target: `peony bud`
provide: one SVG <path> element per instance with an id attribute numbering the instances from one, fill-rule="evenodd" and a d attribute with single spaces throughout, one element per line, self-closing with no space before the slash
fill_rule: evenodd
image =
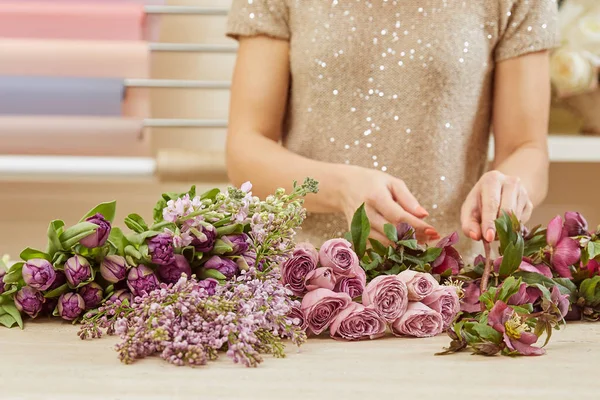
<path id="1" fill-rule="evenodd" d="M 56 277 L 56 273 L 51 263 L 44 259 L 32 259 L 23 264 L 22 275 L 26 284 L 35 289 L 43 291 L 48 289 L 54 281 Z"/>
<path id="2" fill-rule="evenodd" d="M 229 280 L 237 274 L 239 269 L 237 264 L 233 260 L 226 258 L 217 256 L 213 256 L 204 264 L 204 268 L 209 269 L 213 269 L 218 271 L 222 274 Z"/>
<path id="3" fill-rule="evenodd" d="M 129 288 L 134 296 L 141 296 L 145 293 L 149 293 L 158 288 L 159 284 L 157 277 L 151 269 L 144 265 L 140 265 L 136 267 L 132 267 L 129 271 L 127 279 L 127 284 Z"/>
<path id="4" fill-rule="evenodd" d="M 249 239 L 248 235 L 244 234 L 240 234 L 236 235 L 230 235 L 222 237 L 222 239 L 224 242 L 232 247 L 232 251 L 227 254 L 231 255 L 240 255 L 244 253 L 248 250 L 249 246 Z"/>
<path id="5" fill-rule="evenodd" d="M 77 319 L 82 312 L 84 311 L 85 307 L 85 303 L 82 297 L 76 293 L 70 292 L 61 295 L 58 301 L 58 313 L 63 319 L 71 321 Z"/>
<path id="6" fill-rule="evenodd" d="M 107 281 L 111 283 L 116 283 L 121 281 L 125 279 L 127 274 L 127 263 L 124 257 L 116 255 L 109 255 L 104 258 L 100 266 L 100 272 L 103 278 Z"/>
<path id="7" fill-rule="evenodd" d="M 192 244 L 195 248 L 197 252 L 205 253 L 210 252 L 213 248 L 215 244 L 217 235 L 216 230 L 212 225 L 202 225 L 191 231 L 193 236 Z"/>
<path id="8" fill-rule="evenodd" d="M 94 282 L 92 282 L 84 286 L 79 289 L 79 295 L 83 298 L 85 305 L 85 309 L 92 309 L 98 306 L 102 300 L 103 296 L 103 290 L 101 286 Z"/>
<path id="9" fill-rule="evenodd" d="M 174 255 L 174 263 L 167 265 L 162 265 L 158 267 L 157 273 L 161 281 L 167 283 L 176 283 L 181 277 L 184 273 L 188 278 L 191 277 L 192 273 L 190 266 L 186 258 L 182 255 Z"/>
<path id="10" fill-rule="evenodd" d="M 14 301 L 16 307 L 20 312 L 24 312 L 32 318 L 36 317 L 42 309 L 42 306 L 44 302 L 44 298 L 42 294 L 34 288 L 27 286 L 25 286 L 15 294 Z"/>
<path id="11" fill-rule="evenodd" d="M 88 281 L 92 278 L 92 270 L 89 261 L 85 258 L 79 255 L 75 255 L 67 260 L 64 265 L 64 271 L 68 282 L 71 287 L 76 287 L 82 283 Z"/>
<path id="12" fill-rule="evenodd" d="M 175 261 L 174 257 L 173 240 L 171 235 L 167 233 L 161 233 L 161 234 L 154 236 L 147 241 L 148 251 L 151 257 L 151 262 L 158 265 L 166 265 L 174 263 Z"/>
<path id="13" fill-rule="evenodd" d="M 98 227 L 95 232 L 80 240 L 80 244 L 88 248 L 94 248 L 99 247 L 104 245 L 108 238 L 111 230 L 111 226 L 110 222 L 106 220 L 102 214 L 98 213 L 93 216 L 86 219 L 86 221 L 97 225 Z"/>

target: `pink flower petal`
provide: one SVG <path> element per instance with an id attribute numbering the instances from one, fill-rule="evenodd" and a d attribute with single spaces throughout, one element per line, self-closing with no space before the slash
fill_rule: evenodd
<path id="1" fill-rule="evenodd" d="M 505 331 L 504 323 L 509 320 L 511 315 L 515 311 L 511 308 L 509 308 L 507 304 L 501 301 L 497 301 L 493 307 L 488 315 L 488 324 L 496 330 L 502 333 L 506 332 Z"/>
<path id="2" fill-rule="evenodd" d="M 518 340 L 510 339 L 512 345 L 516 351 L 523 355 L 530 356 L 536 356 L 545 354 L 545 349 L 529 345 L 537 342 L 537 337 L 530 333 L 522 333 L 521 338 Z"/>
<path id="3" fill-rule="evenodd" d="M 454 245 L 454 244 L 458 243 L 459 239 L 458 233 L 456 232 L 455 232 L 441 239 L 436 245 L 436 247 L 441 248 L 442 248 Z"/>
<path id="4" fill-rule="evenodd" d="M 542 264 L 534 266 L 527 262 L 523 261 L 519 266 L 519 270 L 529 272 L 538 273 L 545 276 L 549 278 L 552 278 L 552 273 L 549 267 L 545 265 Z"/>
<path id="5" fill-rule="evenodd" d="M 563 226 L 563 222 L 561 216 L 557 216 L 551 220 L 548 225 L 547 230 L 547 243 L 553 247 L 557 245 L 561 237 Z"/>
<path id="6" fill-rule="evenodd" d="M 574 264 L 580 259 L 581 251 L 578 243 L 572 239 L 567 237 L 560 240 L 554 249 L 551 260 L 552 264 L 561 277 L 571 278 L 572 276 L 569 267 Z"/>

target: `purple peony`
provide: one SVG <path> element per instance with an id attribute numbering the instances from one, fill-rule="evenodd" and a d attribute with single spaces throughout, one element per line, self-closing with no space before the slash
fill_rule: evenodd
<path id="1" fill-rule="evenodd" d="M 31 259 L 24 264 L 22 270 L 22 275 L 24 280 L 27 285 L 35 289 L 43 291 L 48 289 L 52 284 L 56 277 L 56 273 L 51 263 L 44 259 Z"/>
<path id="2" fill-rule="evenodd" d="M 61 295 L 58 301 L 58 313 L 63 319 L 71 321 L 77 319 L 85 309 L 85 303 L 83 297 L 76 293 L 70 292 Z"/>
<path id="3" fill-rule="evenodd" d="M 193 237 L 192 244 L 197 252 L 205 253 L 210 252 L 213 248 L 215 244 L 217 237 L 216 229 L 211 225 L 202 225 L 195 229 L 191 231 Z"/>
<path id="4" fill-rule="evenodd" d="M 219 283 L 216 279 L 208 278 L 198 282 L 198 286 L 199 288 L 203 288 L 207 293 L 210 297 L 216 293 L 216 287 L 217 287 Z"/>
<path id="5" fill-rule="evenodd" d="M 85 309 L 94 309 L 99 305 L 103 298 L 103 290 L 101 286 L 94 282 L 92 282 L 80 288 L 78 294 L 83 298 L 85 305 Z"/>
<path id="6" fill-rule="evenodd" d="M 116 283 L 121 281 L 125 279 L 127 274 L 127 263 L 124 257 L 117 255 L 109 255 L 104 258 L 100 266 L 100 273 L 105 280 L 111 283 Z"/>
<path id="7" fill-rule="evenodd" d="M 233 260 L 226 258 L 217 256 L 213 256 L 204 264 L 204 268 L 209 269 L 213 269 L 218 271 L 222 274 L 228 279 L 230 279 L 238 273 L 239 269 L 237 264 Z"/>
<path id="8" fill-rule="evenodd" d="M 250 243 L 248 235 L 241 233 L 243 234 L 224 236 L 222 239 L 224 242 L 232 247 L 232 251 L 227 254 L 232 255 L 242 255 L 248 250 Z"/>
<path id="9" fill-rule="evenodd" d="M 92 276 L 92 270 L 89 261 L 85 258 L 79 255 L 75 255 L 67 260 L 64 265 L 64 272 L 66 276 L 68 282 L 71 287 L 76 287 L 82 283 L 91 280 Z"/>
<path id="10" fill-rule="evenodd" d="M 175 262 L 174 255 L 173 240 L 171 235 L 167 233 L 161 233 L 161 234 L 154 236 L 147 241 L 148 249 L 151 259 L 152 263 L 159 265 L 166 265 L 171 264 Z"/>
<path id="11" fill-rule="evenodd" d="M 191 268 L 186 258 L 182 255 L 175 254 L 174 258 L 174 262 L 170 264 L 166 265 L 162 265 L 158 267 L 157 273 L 161 281 L 167 283 L 176 283 L 181 277 L 183 273 L 189 278 L 192 274 Z"/>
<path id="12" fill-rule="evenodd" d="M 109 301 L 115 302 L 117 301 L 124 302 L 126 299 L 130 305 L 131 304 L 132 298 L 132 296 L 128 289 L 120 289 L 116 291 L 109 297 Z"/>
<path id="13" fill-rule="evenodd" d="M 42 294 L 37 290 L 29 286 L 25 286 L 17 292 L 14 298 L 14 302 L 16 307 L 20 312 L 24 312 L 32 318 L 36 317 L 42 309 L 42 306 L 44 302 L 44 298 Z"/>
<path id="14" fill-rule="evenodd" d="M 159 284 L 157 277 L 151 269 L 143 265 L 139 265 L 139 266 L 131 268 L 128 274 L 127 280 L 127 284 L 129 288 L 134 296 L 141 296 L 145 293 L 149 293 L 154 290 L 158 288 Z"/>
<path id="15" fill-rule="evenodd" d="M 102 214 L 98 213 L 93 216 L 86 219 L 86 221 L 94 224 L 99 227 L 91 234 L 84 238 L 80 240 L 80 244 L 88 248 L 94 248 L 102 246 L 105 244 L 109 236 L 111 230 L 111 226 L 110 222 L 106 220 Z"/>

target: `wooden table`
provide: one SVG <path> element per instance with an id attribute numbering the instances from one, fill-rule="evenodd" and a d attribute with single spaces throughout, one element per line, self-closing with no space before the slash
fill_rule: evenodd
<path id="1" fill-rule="evenodd" d="M 112 347 L 117 341 L 115 337 L 83 342 L 76 335 L 77 327 L 50 321 L 29 323 L 24 331 L 0 329 L 0 400 L 27 399 L 43 400 L 122 399 L 164 400 L 177 399 L 220 400 L 237 399 L 367 400 L 392 399 L 427 400 L 470 399 L 544 399 L 600 399 L 600 324 L 586 323 L 570 325 L 563 331 L 556 332 L 545 356 L 516 358 L 471 356 L 467 353 L 443 357 L 433 355 L 449 342 L 445 336 L 428 339 L 405 339 L 391 338 L 356 343 L 340 342 L 328 339 L 312 339 L 298 352 L 290 346 L 288 358 L 277 360 L 267 357 L 264 363 L 254 370 L 235 365 L 224 357 L 219 361 L 200 368 L 175 367 L 157 358 L 143 360 L 132 365 L 121 365 Z"/>

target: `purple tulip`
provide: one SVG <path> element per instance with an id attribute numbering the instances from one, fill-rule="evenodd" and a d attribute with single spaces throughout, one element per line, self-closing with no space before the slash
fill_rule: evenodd
<path id="1" fill-rule="evenodd" d="M 259 262 L 256 266 L 256 253 L 253 251 L 247 251 L 235 260 L 240 270 L 246 271 L 253 267 L 257 267 L 257 270 L 262 271 L 263 267 L 263 261 Z"/>
<path id="2" fill-rule="evenodd" d="M 416 239 L 416 234 L 414 228 L 410 225 L 408 223 L 402 222 L 396 226 L 397 231 L 398 235 L 398 240 L 411 240 Z"/>
<path id="3" fill-rule="evenodd" d="M 178 282 L 182 275 L 185 274 L 189 278 L 192 274 L 191 268 L 186 258 L 182 255 L 177 254 L 173 257 L 175 261 L 172 264 L 159 266 L 157 272 L 159 277 L 162 282 L 168 283 L 174 283 Z"/>
<path id="4" fill-rule="evenodd" d="M 51 291 L 67 283 L 67 281 L 66 276 L 64 272 L 59 270 L 55 270 L 56 276 L 52 284 L 52 285 L 46 290 Z"/>
<path id="5" fill-rule="evenodd" d="M 78 294 L 83 298 L 85 305 L 85 309 L 93 309 L 100 304 L 103 298 L 103 290 L 101 286 L 94 282 L 92 282 L 80 288 Z"/>
<path id="6" fill-rule="evenodd" d="M 140 265 L 136 267 L 132 267 L 129 271 L 127 279 L 127 284 L 129 288 L 134 296 L 141 296 L 145 293 L 149 293 L 158 288 L 159 286 L 159 282 L 156 276 L 152 270 L 146 266 Z"/>
<path id="7" fill-rule="evenodd" d="M 577 241 L 568 237 L 566 229 L 563 229 L 563 223 L 560 216 L 557 216 L 549 222 L 547 229 L 547 242 L 549 246 L 548 252 L 550 256 L 550 261 L 555 270 L 561 277 L 568 278 L 572 278 L 570 266 L 579 261 L 581 254 L 580 246 Z"/>
<path id="8" fill-rule="evenodd" d="M 109 297 L 109 301 L 115 302 L 118 300 L 123 303 L 126 299 L 130 305 L 132 301 L 132 296 L 130 292 L 126 289 L 120 289 L 116 291 Z"/>
<path id="9" fill-rule="evenodd" d="M 31 259 L 24 264 L 22 270 L 22 275 L 26 284 L 35 289 L 43 291 L 48 289 L 54 281 L 56 277 L 56 273 L 51 263 L 44 259 Z"/>
<path id="10" fill-rule="evenodd" d="M 5 289 L 5 284 L 3 280 L 3 279 L 6 274 L 6 272 L 2 269 L 0 269 L 0 294 L 4 293 Z"/>
<path id="11" fill-rule="evenodd" d="M 86 221 L 94 224 L 98 226 L 95 232 L 80 240 L 80 244 L 88 248 L 94 248 L 102 246 L 105 244 L 109 236 L 111 230 L 111 226 L 110 222 L 106 220 L 102 214 L 98 213 L 93 216 L 86 219 Z"/>
<path id="12" fill-rule="evenodd" d="M 569 237 L 582 236 L 589 236 L 588 228 L 588 224 L 584 217 L 580 213 L 576 212 L 565 212 L 565 218 L 564 227 Z"/>
<path id="13" fill-rule="evenodd" d="M 54 311 L 57 306 L 58 302 L 58 297 L 54 298 L 46 298 L 42 306 L 41 315 L 52 316 Z"/>
<path id="14" fill-rule="evenodd" d="M 127 263 L 124 257 L 117 255 L 109 255 L 104 258 L 100 266 L 100 273 L 105 280 L 111 283 L 116 283 L 121 281 L 125 279 L 127 274 Z"/>
<path id="15" fill-rule="evenodd" d="M 151 257 L 151 262 L 158 265 L 167 265 L 171 264 L 175 262 L 174 256 L 173 239 L 171 235 L 167 233 L 161 233 L 161 234 L 154 236 L 147 241 L 148 249 L 149 253 Z"/>
<path id="16" fill-rule="evenodd" d="M 16 307 L 20 312 L 24 312 L 32 318 L 36 318 L 39 313 L 42 309 L 42 306 L 44 302 L 44 298 L 42 294 L 37 290 L 29 286 L 25 286 L 17 292 L 14 298 L 14 302 Z"/>
<path id="17" fill-rule="evenodd" d="M 219 283 L 216 279 L 208 278 L 198 282 L 198 287 L 203 289 L 207 292 L 208 296 L 213 296 L 216 292 L 216 287 L 217 287 Z"/>
<path id="18" fill-rule="evenodd" d="M 76 287 L 80 284 L 89 280 L 92 278 L 92 270 L 89 261 L 85 258 L 79 255 L 75 255 L 67 260 L 64 265 L 64 271 L 68 282 L 72 287 Z"/>
<path id="19" fill-rule="evenodd" d="M 217 237 L 216 229 L 211 225 L 202 225 L 192 230 L 193 239 L 191 244 L 194 246 L 196 251 L 204 253 L 210 252 L 214 247 Z"/>
<path id="20" fill-rule="evenodd" d="M 450 269 L 453 275 L 458 274 L 463 265 L 463 261 L 458 251 L 452 246 L 458 242 L 459 238 L 457 233 L 455 231 L 454 233 L 440 240 L 435 246 L 443 249 L 439 257 L 431 264 L 432 268 L 432 273 L 437 274 L 441 274 Z"/>
<path id="21" fill-rule="evenodd" d="M 242 233 L 237 235 L 230 235 L 222 237 L 222 239 L 224 242 L 232 247 L 232 251 L 227 254 L 232 255 L 240 255 L 244 253 L 248 250 L 250 244 L 248 235 Z"/>
<path id="22" fill-rule="evenodd" d="M 239 270 L 238 265 L 234 261 L 230 259 L 217 256 L 213 256 L 203 265 L 207 269 L 213 269 L 218 271 L 226 277 L 226 279 L 230 279 L 236 275 Z"/>
<path id="23" fill-rule="evenodd" d="M 85 303 L 83 297 L 76 293 L 70 292 L 61 295 L 58 301 L 58 313 L 63 319 L 71 321 L 77 319 L 81 313 L 85 310 Z"/>

